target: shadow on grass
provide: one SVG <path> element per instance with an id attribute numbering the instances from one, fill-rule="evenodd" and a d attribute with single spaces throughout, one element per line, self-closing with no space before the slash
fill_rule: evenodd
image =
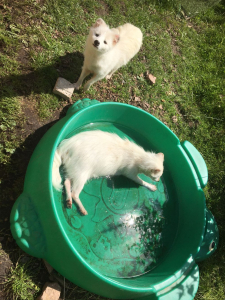
<path id="1" fill-rule="evenodd" d="M 26 136 L 29 134 L 24 143 L 19 146 L 11 156 L 9 162 L 0 166 L 0 177 L 2 180 L 0 183 L 1 187 L 0 210 L 0 229 L 9 227 L 9 216 L 13 203 L 22 191 L 23 183 L 27 166 L 30 158 L 36 146 L 41 138 L 45 133 L 55 122 L 59 117 L 59 111 L 51 117 L 48 124 L 43 125 L 37 120 L 38 116 L 31 110 L 30 115 L 31 120 L 34 124 L 27 127 L 27 123 L 22 129 L 26 131 L 24 133 L 18 131 L 22 128 L 17 128 L 15 134 L 19 136 L 25 135 Z M 79 51 L 74 53 L 68 53 L 64 56 L 58 58 L 54 64 L 32 71 L 28 67 L 24 67 L 21 75 L 10 75 L 2 78 L 0 89 L 0 102 L 2 98 L 9 98 L 13 96 L 22 96 L 26 97 L 32 94 L 42 94 L 49 93 L 51 94 L 57 78 L 60 76 L 65 76 L 68 80 L 75 81 L 79 76 L 83 62 L 83 55 Z M 25 113 L 28 118 L 29 116 L 29 108 Z M 65 109 L 61 112 L 60 117 L 64 114 Z M 69 68 L 71 73 L 67 73 Z M 10 119 L 10 114 L 6 116 Z M 1 141 L 3 146 L 5 141 Z"/>
<path id="2" fill-rule="evenodd" d="M 58 77 L 63 77 L 68 80 L 72 82 L 76 82 L 81 72 L 83 61 L 83 54 L 79 51 L 72 53 L 68 53 L 64 56 L 59 57 L 54 64 L 45 66 L 32 71 L 30 67 L 25 65 L 22 69 L 20 75 L 11 75 L 3 77 L 1 81 L 1 91 L 0 100 L 2 96 L 3 97 L 22 96 L 27 96 L 31 94 L 43 94 L 47 93 L 51 94 L 55 84 Z"/>
<path id="3" fill-rule="evenodd" d="M 29 129 L 26 124 L 22 129 L 26 132 L 19 132 L 20 128 L 19 128 L 13 133 L 19 136 L 25 135 L 25 136 L 29 135 L 23 143 L 15 151 L 11 156 L 9 162 L 0 166 L 0 175 L 2 179 L 1 185 L 0 212 L 0 228 L 9 227 L 9 222 L 5 227 L 5 223 L 9 221 L 9 214 L 14 201 L 18 197 L 22 190 L 26 169 L 30 158 L 36 146 L 41 138 L 45 133 L 55 122 L 58 118 L 63 116 L 66 109 L 66 106 L 59 116 L 59 111 L 52 116 L 49 120 L 45 120 L 45 123 L 50 122 L 44 126 L 37 120 L 38 116 L 31 111 L 31 119 L 35 124 L 31 125 Z M 59 76 L 65 77 L 68 80 L 75 82 L 80 74 L 83 61 L 83 55 L 79 52 L 72 53 L 68 53 L 64 56 L 58 58 L 54 64 L 31 71 L 26 65 L 20 75 L 10 75 L 2 78 L 0 89 L 0 102 L 2 98 L 9 98 L 13 96 L 22 96 L 26 97 L 32 94 L 51 94 L 56 81 Z M 28 110 L 24 112 L 28 117 L 29 111 Z M 10 114 L 5 117 L 10 118 Z M 1 141 L 3 146 L 5 141 Z"/>

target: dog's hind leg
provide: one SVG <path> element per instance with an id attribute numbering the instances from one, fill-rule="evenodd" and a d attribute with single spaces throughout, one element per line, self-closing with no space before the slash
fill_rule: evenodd
<path id="1" fill-rule="evenodd" d="M 72 191 L 72 197 L 77 205 L 80 211 L 83 215 L 87 215 L 88 214 L 81 201 L 79 198 L 79 194 L 80 194 L 83 188 L 86 181 L 83 181 L 79 180 L 75 182 L 75 187 L 73 184 Z"/>
<path id="2" fill-rule="evenodd" d="M 74 88 L 77 90 L 79 90 L 79 88 L 81 85 L 86 76 L 88 76 L 91 72 L 87 69 L 83 67 L 81 74 L 78 80 L 74 85 Z"/>
<path id="3" fill-rule="evenodd" d="M 72 202 L 71 187 L 71 183 L 70 179 L 67 178 L 64 182 L 65 189 L 66 195 L 66 200 L 67 206 L 68 208 L 72 208 Z"/>

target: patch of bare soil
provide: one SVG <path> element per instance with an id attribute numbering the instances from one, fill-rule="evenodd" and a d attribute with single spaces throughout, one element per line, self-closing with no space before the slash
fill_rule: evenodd
<path id="1" fill-rule="evenodd" d="M 62 113 L 62 108 L 59 109 L 54 111 L 52 115 L 48 118 L 44 120 L 41 120 L 38 115 L 38 112 L 36 108 L 36 104 L 34 100 L 30 100 L 29 98 L 23 98 L 20 102 L 23 115 L 24 115 L 25 120 L 21 132 L 24 139 L 28 137 L 29 135 L 33 135 L 37 130 L 42 128 L 43 127 L 47 127 L 47 130 L 42 129 L 44 133 L 45 132 L 60 118 L 60 114 Z M 62 106 L 63 107 L 67 106 L 68 105 L 65 101 Z"/>
<path id="2" fill-rule="evenodd" d="M 99 5 L 100 3 L 102 7 L 98 9 L 95 11 L 96 15 L 103 17 L 109 14 L 110 12 L 110 7 L 104 2 L 100 0 L 99 2 L 98 0 Z"/>
<path id="3" fill-rule="evenodd" d="M 1 243 L 4 239 L 4 237 L 0 235 L 0 300 L 5 300 L 6 298 L 6 296 L 4 290 L 4 283 L 6 282 L 8 274 L 9 274 L 10 270 L 13 265 L 13 264 L 7 253 L 3 250 L 2 251 L 2 247 Z"/>

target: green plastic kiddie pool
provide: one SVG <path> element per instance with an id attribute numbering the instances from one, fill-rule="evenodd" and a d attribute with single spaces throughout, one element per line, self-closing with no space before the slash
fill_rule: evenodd
<path id="1" fill-rule="evenodd" d="M 148 113 L 130 105 L 118 103 L 100 103 L 96 100 L 83 99 L 70 107 L 66 116 L 57 122 L 43 137 L 34 151 L 27 170 L 23 192 L 15 203 L 11 213 L 11 231 L 19 246 L 29 254 L 46 260 L 61 274 L 75 284 L 97 294 L 115 299 L 184 300 L 193 299 L 199 285 L 199 271 L 196 263 L 206 258 L 215 251 L 218 241 L 218 230 L 214 218 L 206 206 L 203 189 L 207 183 L 208 175 L 206 164 L 197 149 L 187 141 L 181 143 L 175 134 L 160 121 Z M 65 193 L 57 191 L 52 187 L 52 167 L 55 150 L 62 140 L 83 131 L 97 129 L 116 133 L 120 136 L 126 137 L 142 146 L 147 150 L 164 153 L 165 157 L 163 177 L 157 184 L 157 191 L 153 192 L 122 176 L 109 177 L 90 180 L 85 186 L 80 195 L 81 200 L 88 211 L 88 216 L 82 216 L 74 202 L 71 210 L 66 208 Z M 141 175 L 146 180 L 151 183 L 151 179 Z"/>

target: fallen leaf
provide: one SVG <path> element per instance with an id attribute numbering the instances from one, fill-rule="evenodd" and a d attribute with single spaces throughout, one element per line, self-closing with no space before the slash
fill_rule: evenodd
<path id="1" fill-rule="evenodd" d="M 163 99 L 161 99 L 162 102 L 167 102 Z"/>
<path id="2" fill-rule="evenodd" d="M 138 102 L 141 101 L 140 97 L 134 97 L 134 101 Z"/>
<path id="3" fill-rule="evenodd" d="M 150 104 L 144 101 L 143 106 L 145 109 L 149 109 L 150 108 Z"/>
<path id="4" fill-rule="evenodd" d="M 162 111 L 163 107 L 161 103 L 159 106 L 159 110 L 160 108 Z"/>
<path id="5" fill-rule="evenodd" d="M 147 75 L 149 79 L 152 84 L 155 84 L 156 79 L 157 78 L 152 75 L 153 74 L 149 74 Z"/>
<path id="6" fill-rule="evenodd" d="M 178 120 L 176 116 L 173 116 L 172 119 L 173 122 L 176 123 L 177 123 Z"/>

